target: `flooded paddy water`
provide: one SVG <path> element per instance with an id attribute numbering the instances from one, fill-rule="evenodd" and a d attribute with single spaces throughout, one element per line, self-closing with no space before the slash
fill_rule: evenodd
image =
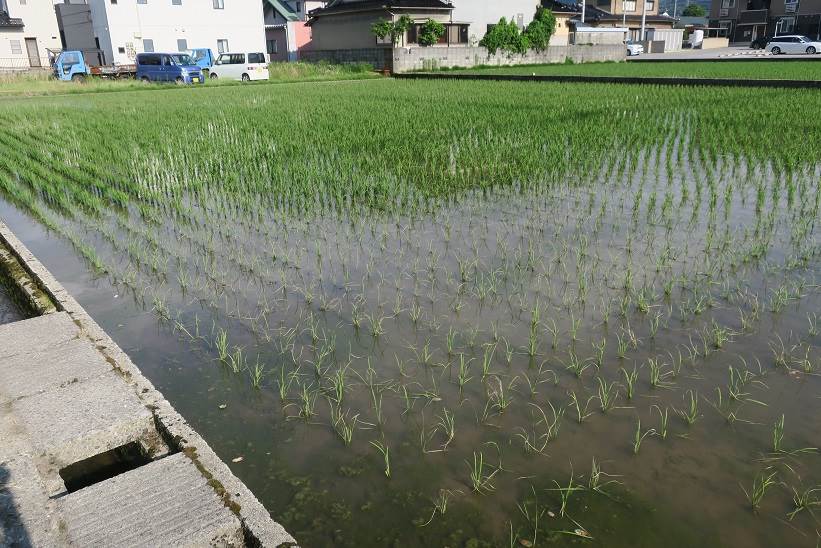
<path id="1" fill-rule="evenodd" d="M 64 216 L 50 197 L 25 193 L 26 182 L 6 180 L 6 194 L 0 193 L 0 216 L 58 277 L 303 546 L 523 546 L 585 544 L 612 546 L 818 546 L 821 515 L 821 385 L 819 187 L 821 163 L 789 169 L 768 161 L 709 155 L 692 149 L 684 131 L 669 143 L 603 155 L 595 168 L 542 182 L 527 180 L 456 191 L 437 197 L 408 194 L 391 207 L 377 208 L 320 193 L 306 198 L 289 198 L 248 187 L 238 196 L 212 188 L 157 202 L 147 199 L 93 215 L 80 210 Z"/>

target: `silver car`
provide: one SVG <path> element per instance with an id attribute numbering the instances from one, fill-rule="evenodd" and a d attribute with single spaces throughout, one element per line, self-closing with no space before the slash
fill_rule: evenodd
<path id="1" fill-rule="evenodd" d="M 775 55 L 782 54 L 815 54 L 821 51 L 821 42 L 811 40 L 810 38 L 800 35 L 783 35 L 774 37 L 770 40 L 765 49 Z"/>

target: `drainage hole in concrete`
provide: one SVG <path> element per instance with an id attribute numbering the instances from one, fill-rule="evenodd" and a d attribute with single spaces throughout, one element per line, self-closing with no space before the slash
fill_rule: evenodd
<path id="1" fill-rule="evenodd" d="M 88 458 L 63 468 L 59 472 L 68 494 L 106 480 L 149 463 L 151 459 L 147 456 L 138 442 L 133 442 Z"/>

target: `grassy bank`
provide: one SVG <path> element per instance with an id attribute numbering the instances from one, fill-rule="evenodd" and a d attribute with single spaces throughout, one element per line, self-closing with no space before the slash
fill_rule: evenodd
<path id="1" fill-rule="evenodd" d="M 40 71 L 12 74 L 0 75 L 0 97 L 28 97 L 33 96 L 151 90 L 159 88 L 175 88 L 175 84 L 152 83 L 148 84 L 131 79 L 113 80 L 98 78 L 89 78 L 83 83 L 57 81 L 52 77 L 50 72 Z M 207 81 L 206 86 L 213 87 L 236 86 L 234 85 L 256 86 L 274 83 L 285 83 L 365 79 L 382 77 L 369 64 L 361 63 L 338 65 L 326 63 L 273 63 L 269 65 L 270 77 L 268 81 L 244 83 L 223 79 Z"/>
<path id="2" fill-rule="evenodd" d="M 529 65 L 506 67 L 478 67 L 470 69 L 452 69 L 450 73 L 515 75 L 574 76 L 654 77 L 689 78 L 721 78 L 821 80 L 821 61 L 789 61 L 761 60 L 760 61 L 684 62 L 680 63 L 644 62 Z"/>

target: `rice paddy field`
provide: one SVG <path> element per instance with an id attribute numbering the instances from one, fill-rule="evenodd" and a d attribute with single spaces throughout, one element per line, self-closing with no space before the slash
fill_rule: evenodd
<path id="1" fill-rule="evenodd" d="M 710 88 L 694 91 L 682 87 L 379 79 L 373 81 L 126 92 L 0 101 L 0 216 L 92 314 L 303 546 L 796 546 L 817 547 L 821 538 L 821 335 L 821 234 L 821 118 L 821 94 L 811 90 Z"/>
<path id="2" fill-rule="evenodd" d="M 802 61 L 779 61 L 766 59 L 750 61 L 716 61 L 670 62 L 632 61 L 621 63 L 597 63 L 540 65 L 501 67 L 479 67 L 471 69 L 455 69 L 447 72 L 471 74 L 562 76 L 590 76 L 704 78 L 821 80 L 821 59 Z"/>

